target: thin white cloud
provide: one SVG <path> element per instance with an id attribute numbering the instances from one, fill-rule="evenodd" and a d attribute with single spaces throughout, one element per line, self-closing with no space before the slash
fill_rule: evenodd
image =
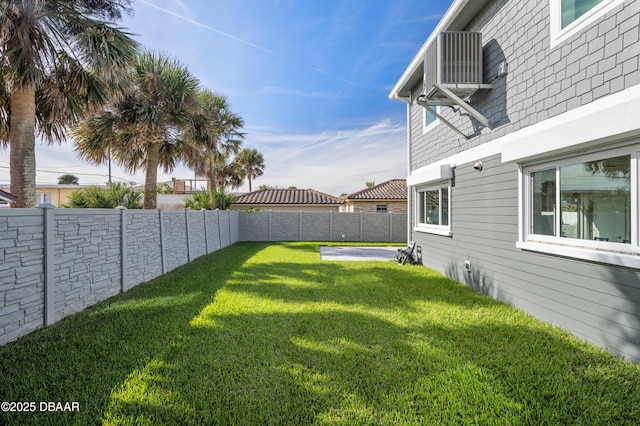
<path id="1" fill-rule="evenodd" d="M 321 98 L 328 99 L 338 99 L 344 97 L 338 93 L 331 92 L 306 91 L 302 90 L 276 86 L 264 86 L 259 90 L 264 93 L 306 98 L 312 98 L 317 99 Z"/>
<path id="2" fill-rule="evenodd" d="M 223 31 L 217 29 L 211 26 L 207 25 L 189 17 L 158 6 L 146 0 L 137 0 L 141 3 L 162 12 L 185 21 L 202 28 L 218 34 L 235 41 L 284 59 L 288 59 L 288 58 L 272 50 L 240 38 Z"/>
<path id="3" fill-rule="evenodd" d="M 311 188 L 334 195 L 354 192 L 364 187 L 364 182 L 373 180 L 379 183 L 390 179 L 406 177 L 406 136 L 404 126 L 395 124 L 386 120 L 367 127 L 335 131 L 327 131 L 315 134 L 285 134 L 274 132 L 270 129 L 247 129 L 248 144 L 262 152 L 265 158 L 265 174 L 254 181 L 254 186 L 265 184 L 266 185 L 295 186 L 299 188 Z"/>
<path id="4" fill-rule="evenodd" d="M 275 51 L 257 44 L 243 39 L 203 23 L 197 20 L 161 7 L 145 0 L 137 0 L 142 4 L 190 23 L 199 27 L 215 33 L 234 41 L 264 52 L 287 61 L 333 78 L 357 87 L 367 88 L 356 82 L 344 78 L 322 69 L 301 61 L 298 61 L 292 58 L 279 53 Z"/>
<path id="5" fill-rule="evenodd" d="M 405 25 L 403 24 L 421 23 L 425 23 L 429 22 L 430 23 L 437 22 L 441 20 L 443 16 L 443 14 L 436 14 L 432 15 L 428 15 L 404 20 L 402 22 L 398 22 L 398 24 Z"/>

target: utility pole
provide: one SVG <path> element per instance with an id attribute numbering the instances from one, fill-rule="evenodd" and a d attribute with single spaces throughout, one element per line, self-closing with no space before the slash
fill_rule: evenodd
<path id="1" fill-rule="evenodd" d="M 111 155 L 110 148 L 108 148 L 108 181 L 109 187 L 112 183 L 112 179 L 111 162 Z"/>

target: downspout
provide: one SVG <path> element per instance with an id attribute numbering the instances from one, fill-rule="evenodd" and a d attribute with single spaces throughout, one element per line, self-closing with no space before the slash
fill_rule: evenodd
<path id="1" fill-rule="evenodd" d="M 406 103 L 407 111 L 406 123 L 407 129 L 407 178 L 411 175 L 411 164 L 412 159 L 411 152 L 411 109 L 412 99 L 411 95 L 408 97 L 401 97 L 396 95 L 395 93 L 394 98 L 403 102 Z M 412 228 L 411 224 L 412 222 L 412 204 L 413 192 L 411 187 L 407 187 L 407 246 L 412 236 L 411 232 Z"/>

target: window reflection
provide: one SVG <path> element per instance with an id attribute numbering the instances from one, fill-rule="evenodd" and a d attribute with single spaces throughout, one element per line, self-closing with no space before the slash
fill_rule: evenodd
<path id="1" fill-rule="evenodd" d="M 590 240 L 594 240 L 630 243 L 631 236 L 630 221 L 631 214 L 630 191 L 630 155 L 601 160 L 574 164 L 560 167 L 560 194 L 562 206 L 561 225 L 562 237 Z"/>
<path id="2" fill-rule="evenodd" d="M 556 169 L 552 169 L 531 173 L 533 185 L 533 233 L 541 235 L 555 235 L 556 211 Z"/>

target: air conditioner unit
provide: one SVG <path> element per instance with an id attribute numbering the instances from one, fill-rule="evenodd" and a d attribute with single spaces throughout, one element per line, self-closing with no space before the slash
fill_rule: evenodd
<path id="1" fill-rule="evenodd" d="M 439 88 L 443 87 L 451 91 L 459 97 L 465 100 L 478 90 L 483 89 L 490 89 L 491 85 L 483 85 L 483 69 L 482 34 L 478 32 L 468 32 L 457 31 L 453 32 L 440 32 L 435 39 L 427 49 L 425 56 L 424 73 L 424 94 L 426 98 L 435 101 L 441 101 L 433 105 L 451 105 L 451 101 L 445 96 L 441 96 Z"/>
<path id="2" fill-rule="evenodd" d="M 487 118 L 470 106 L 467 102 L 472 95 L 480 90 L 492 89 L 492 85 L 483 83 L 483 56 L 482 33 L 475 32 L 451 31 L 439 33 L 434 40 L 427 48 L 424 61 L 424 87 L 423 92 L 416 100 L 418 104 L 426 108 L 443 120 L 442 116 L 436 113 L 434 107 L 439 105 L 452 106 L 458 106 L 466 111 L 486 127 L 492 128 L 492 125 Z"/>

